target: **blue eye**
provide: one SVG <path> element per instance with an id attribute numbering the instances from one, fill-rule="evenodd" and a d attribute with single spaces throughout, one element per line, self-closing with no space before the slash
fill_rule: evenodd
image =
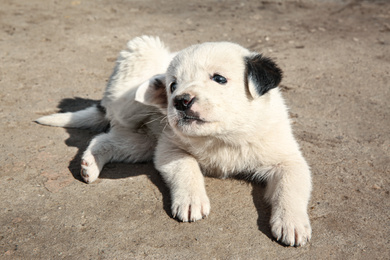
<path id="1" fill-rule="evenodd" d="M 218 74 L 214 74 L 211 78 L 211 79 L 219 84 L 223 85 L 227 83 L 227 79 L 224 77 Z"/>
<path id="2" fill-rule="evenodd" d="M 172 93 L 176 90 L 177 86 L 177 83 L 175 82 L 170 83 L 170 87 L 169 85 L 170 89 L 171 93 Z"/>

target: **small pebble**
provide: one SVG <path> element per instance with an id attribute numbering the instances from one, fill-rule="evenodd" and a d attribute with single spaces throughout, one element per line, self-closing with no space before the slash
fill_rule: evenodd
<path id="1" fill-rule="evenodd" d="M 382 45 L 386 44 L 385 43 L 385 40 L 381 39 L 378 39 L 378 43 Z"/>

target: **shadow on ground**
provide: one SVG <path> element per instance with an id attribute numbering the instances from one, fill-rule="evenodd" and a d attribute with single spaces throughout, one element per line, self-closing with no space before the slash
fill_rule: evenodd
<path id="1" fill-rule="evenodd" d="M 259 230 L 260 231 L 268 237 L 269 239 L 274 240 L 274 239 L 271 232 L 269 222 L 271 214 L 271 209 L 270 205 L 265 202 L 264 197 L 266 184 L 264 183 L 251 183 L 252 187 L 252 194 L 253 202 L 256 208 L 258 214 L 258 218 L 257 223 Z"/>

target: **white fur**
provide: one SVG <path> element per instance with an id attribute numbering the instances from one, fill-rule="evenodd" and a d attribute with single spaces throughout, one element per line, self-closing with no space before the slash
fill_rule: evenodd
<path id="1" fill-rule="evenodd" d="M 195 221 L 206 217 L 210 211 L 210 204 L 205 188 L 203 174 L 224 178 L 239 175 L 246 175 L 249 180 L 267 181 L 267 185 L 265 197 L 272 207 L 271 230 L 276 239 L 287 245 L 302 245 L 311 239 L 311 230 L 307 209 L 311 188 L 310 171 L 292 134 L 286 106 L 278 89 L 274 88 L 260 95 L 255 81 L 247 78 L 245 58 L 255 55 L 239 45 L 228 43 L 206 43 L 192 46 L 176 54 L 171 54 L 158 38 L 143 36 L 129 42 L 127 50 L 121 52 L 101 104 L 106 110 L 105 119 L 111 122 L 111 131 L 99 135 L 93 139 L 83 156 L 81 174 L 87 183 L 93 182 L 98 176 L 104 165 L 111 161 L 136 162 L 154 159 L 155 165 L 170 188 L 172 201 L 172 214 L 181 221 Z M 67 126 L 73 121 L 72 127 L 83 126 L 81 122 L 74 122 L 72 114 L 58 114 L 38 119 L 39 123 L 58 126 Z M 185 113 L 191 113 L 197 119 L 183 120 L 184 114 L 176 108 L 177 100 L 182 94 L 195 98 L 191 106 Z M 227 84 L 220 84 L 211 79 L 215 73 L 226 76 Z M 84 115 L 96 116 L 94 112 L 85 109 Z M 171 82 L 176 82 L 176 89 L 171 93 L 170 88 Z"/>
<path id="2" fill-rule="evenodd" d="M 91 128 L 100 130 L 104 128 L 109 122 L 99 110 L 95 105 L 84 110 L 73 112 L 60 113 L 44 116 L 36 120 L 36 122 L 43 125 L 47 125 L 59 127 L 76 128 L 84 128 L 82 129 Z"/>

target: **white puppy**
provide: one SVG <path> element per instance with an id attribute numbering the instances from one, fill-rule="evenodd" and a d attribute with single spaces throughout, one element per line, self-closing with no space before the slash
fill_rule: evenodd
<path id="1" fill-rule="evenodd" d="M 273 61 L 233 43 L 223 42 L 194 45 L 176 54 L 170 53 L 158 38 L 144 36 L 130 41 L 127 50 L 121 52 L 100 105 L 73 113 L 61 113 L 43 117 L 37 120 L 38 123 L 55 126 L 102 129 L 110 125 L 109 132 L 100 134 L 93 139 L 82 157 L 81 175 L 88 184 L 96 179 L 105 164 L 112 161 L 135 162 L 152 160 L 170 189 L 172 202 L 172 214 L 182 221 L 197 221 L 210 213 L 210 204 L 205 188 L 203 175 L 210 175 L 223 178 L 240 175 L 250 180 L 267 182 L 265 197 L 272 207 L 271 230 L 276 239 L 287 245 L 300 246 L 310 240 L 311 230 L 307 209 L 311 188 L 310 171 L 292 134 L 286 106 L 277 87 L 281 80 L 282 72 Z"/>

